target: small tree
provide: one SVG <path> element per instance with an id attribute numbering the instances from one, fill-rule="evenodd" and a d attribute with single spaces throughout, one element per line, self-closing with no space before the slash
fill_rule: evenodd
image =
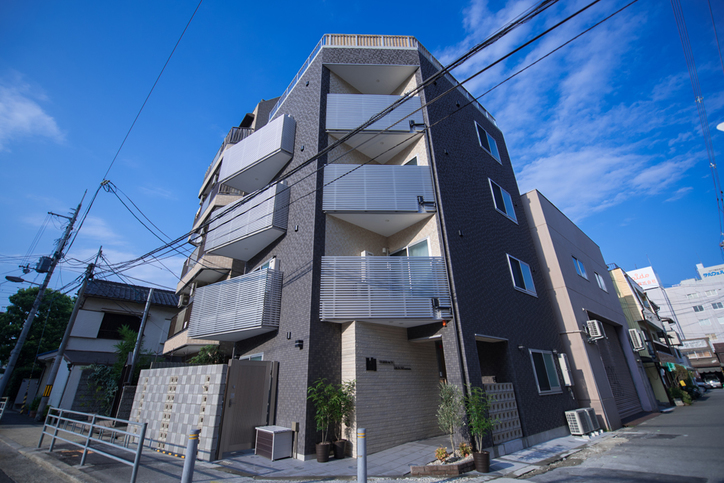
<path id="1" fill-rule="evenodd" d="M 467 385 L 467 394 L 464 398 L 464 405 L 467 413 L 469 430 L 475 441 L 477 451 L 482 451 L 482 444 L 484 436 L 492 431 L 497 420 L 493 420 L 489 416 L 491 397 L 484 392 L 482 388 L 475 386 Z"/>
<path id="2" fill-rule="evenodd" d="M 458 429 L 462 427 L 464 415 L 462 409 L 462 397 L 460 389 L 455 385 L 444 383 L 440 383 L 440 404 L 437 411 L 437 417 L 439 426 L 442 431 L 449 434 L 451 443 L 451 451 L 454 452 L 454 434 Z"/>
<path id="3" fill-rule="evenodd" d="M 315 413 L 314 418 L 317 431 L 321 431 L 322 439 L 321 443 L 327 443 L 327 440 L 329 427 L 333 420 L 334 414 L 334 408 L 335 388 L 333 384 L 327 383 L 326 379 L 322 378 L 316 381 L 312 386 L 308 387 L 308 395 L 307 399 L 313 403 L 315 408 Z"/>
<path id="4" fill-rule="evenodd" d="M 218 345 L 209 345 L 203 346 L 195 356 L 189 360 L 190 363 L 202 365 L 213 364 L 219 364 L 226 363 L 229 358 L 220 348 Z"/>
<path id="5" fill-rule="evenodd" d="M 334 396 L 331 402 L 332 420 L 335 430 L 339 430 L 339 440 L 343 436 L 340 425 L 343 424 L 349 428 L 352 423 L 352 415 L 354 411 L 355 401 L 356 380 L 351 380 L 334 387 Z"/>

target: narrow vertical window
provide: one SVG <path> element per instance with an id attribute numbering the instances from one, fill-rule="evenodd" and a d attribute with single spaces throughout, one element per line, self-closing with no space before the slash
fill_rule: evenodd
<path id="1" fill-rule="evenodd" d="M 597 282 L 600 289 L 606 292 L 607 292 L 607 289 L 604 278 L 599 274 L 596 272 L 594 272 L 595 277 Z"/>
<path id="2" fill-rule="evenodd" d="M 489 179 L 489 182 L 491 189 L 496 210 L 508 217 L 513 221 L 517 223 L 517 216 L 516 216 L 512 198 L 510 194 L 493 181 Z"/>
<path id="3" fill-rule="evenodd" d="M 500 154 L 495 139 L 484 129 L 476 122 L 475 124 L 480 146 L 493 156 L 498 162 L 501 162 Z"/>
<path id="4" fill-rule="evenodd" d="M 588 279 L 586 271 L 584 266 L 582 262 L 577 259 L 576 257 L 572 257 L 575 267 L 577 274 L 586 279 Z"/>
<path id="5" fill-rule="evenodd" d="M 509 255 L 507 255 L 513 283 L 515 288 L 531 295 L 536 295 L 536 291 L 534 285 L 530 268 L 528 264 L 517 259 Z"/>
<path id="6" fill-rule="evenodd" d="M 561 388 L 555 363 L 552 352 L 529 349 L 532 363 L 536 376 L 536 380 L 538 387 L 539 394 L 544 394 L 561 393 Z"/>

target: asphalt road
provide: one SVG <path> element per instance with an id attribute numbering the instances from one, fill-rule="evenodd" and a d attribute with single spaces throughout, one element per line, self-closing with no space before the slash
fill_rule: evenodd
<path id="1" fill-rule="evenodd" d="M 695 401 L 692 406 L 678 407 L 671 413 L 666 413 L 649 420 L 634 428 L 628 428 L 618 431 L 615 437 L 599 445 L 594 445 L 558 464 L 556 468 L 527 480 L 537 482 L 555 482 L 638 483 L 649 482 L 724 483 L 724 389 L 716 389 L 708 392 L 702 399 Z"/>

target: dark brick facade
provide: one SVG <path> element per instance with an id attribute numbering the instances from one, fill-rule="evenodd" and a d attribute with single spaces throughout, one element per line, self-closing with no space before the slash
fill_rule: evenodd
<path id="1" fill-rule="evenodd" d="M 445 327 L 435 326 L 410 329 L 410 336 L 435 331 L 442 334 L 447 376 L 451 382 L 481 384 L 481 344 L 476 341 L 476 333 L 508 340 L 495 347 L 496 356 L 505 359 L 497 370 L 498 377 L 514 382 L 524 435 L 530 435 L 565 425 L 564 411 L 577 406 L 569 393 L 539 396 L 527 348 L 563 351 L 550 303 L 544 296 L 544 283 L 522 206 L 516 206 L 517 224 L 495 211 L 487 178 L 491 178 L 518 200 L 519 193 L 502 134 L 488 119 L 456 91 L 424 109 L 424 116 L 431 127 L 429 141 L 434 163 L 432 167 L 439 198 L 437 222 L 449 265 L 457 321 Z M 236 356 L 263 352 L 265 360 L 279 361 L 278 398 L 275 424 L 288 427 L 300 423 L 299 453 L 312 454 L 317 439 L 311 406 L 306 401 L 307 387 L 321 376 L 338 383 L 341 376 L 341 325 L 319 321 L 321 257 L 325 252 L 325 215 L 322 211 L 322 168 L 327 161 L 323 156 L 292 175 L 286 182 L 292 187 L 287 233 L 247 263 L 246 273 L 275 256 L 284 275 L 279 331 L 235 343 Z M 279 176 L 289 173 L 328 146 L 328 136 L 325 130 L 326 99 L 330 89 L 330 73 L 323 63 L 419 65 L 418 82 L 436 73 L 435 68 L 415 50 L 335 48 L 323 48 L 283 103 L 276 115 L 289 114 L 296 120 L 295 155 Z M 526 262 L 531 266 L 539 297 L 516 291 L 512 284 L 506 253 Z M 479 146 L 473 121 L 477 121 L 496 139 L 502 161 L 502 165 Z M 421 92 L 422 99 L 433 99 L 451 86 L 442 79 Z M 295 347 L 295 340 L 303 340 L 303 350 Z"/>

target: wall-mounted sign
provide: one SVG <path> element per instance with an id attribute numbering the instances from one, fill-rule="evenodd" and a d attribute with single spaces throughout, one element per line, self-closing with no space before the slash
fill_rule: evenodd
<path id="1" fill-rule="evenodd" d="M 625 272 L 638 284 L 638 285 L 645 289 L 652 288 L 656 288 L 660 286 L 658 280 L 654 271 L 652 267 L 646 267 L 644 268 Z"/>
<path id="2" fill-rule="evenodd" d="M 380 360 L 379 363 L 383 365 L 388 365 L 392 366 L 394 370 L 411 370 L 411 367 L 399 364 L 395 364 L 394 361 L 388 360 Z"/>

